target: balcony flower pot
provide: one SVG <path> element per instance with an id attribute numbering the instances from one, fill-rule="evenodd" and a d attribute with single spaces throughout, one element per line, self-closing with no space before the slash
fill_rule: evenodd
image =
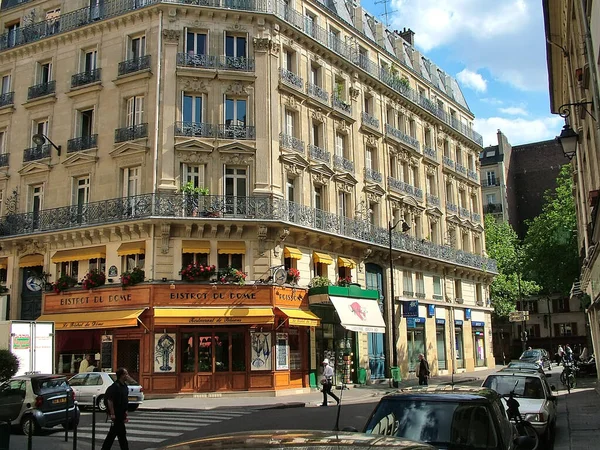
<path id="1" fill-rule="evenodd" d="M 83 288 L 90 291 L 94 288 L 104 285 L 106 281 L 106 277 L 104 273 L 96 269 L 94 269 L 87 273 L 82 282 Z"/>
<path id="2" fill-rule="evenodd" d="M 182 268 L 179 272 L 183 281 L 191 282 L 202 281 L 209 281 L 216 273 L 216 267 L 213 265 L 204 265 L 200 263 L 194 263 Z"/>

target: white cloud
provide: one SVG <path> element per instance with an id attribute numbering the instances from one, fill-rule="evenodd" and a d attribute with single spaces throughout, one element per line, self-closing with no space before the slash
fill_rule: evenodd
<path id="1" fill-rule="evenodd" d="M 476 118 L 474 121 L 474 128 L 483 136 L 484 146 L 497 145 L 497 130 L 500 129 L 507 138 L 511 145 L 516 145 L 537 142 L 552 139 L 559 135 L 565 120 L 559 117 L 545 117 L 528 120 L 523 118 L 517 118 L 513 119 L 497 117 L 491 117 L 489 118 Z"/>
<path id="2" fill-rule="evenodd" d="M 481 75 L 476 72 L 471 71 L 466 68 L 457 74 L 457 79 L 463 86 L 468 87 L 478 92 L 485 92 L 487 88 L 487 82 Z"/>
<path id="3" fill-rule="evenodd" d="M 397 11 L 393 18 L 393 25 L 397 30 L 409 26 L 415 33 L 415 45 L 426 54 L 433 53 L 432 58 L 435 62 L 435 54 L 438 50 L 446 55 L 449 60 L 459 61 L 470 70 L 475 72 L 486 68 L 495 80 L 526 91 L 542 91 L 548 89 L 545 53 L 545 40 L 541 2 L 518 0 L 445 0 L 393 0 L 393 9 Z"/>
<path id="4" fill-rule="evenodd" d="M 514 106 L 513 107 L 499 108 L 499 112 L 503 113 L 504 114 L 518 116 L 518 115 L 523 116 L 528 116 L 528 112 L 522 107 L 518 107 Z"/>

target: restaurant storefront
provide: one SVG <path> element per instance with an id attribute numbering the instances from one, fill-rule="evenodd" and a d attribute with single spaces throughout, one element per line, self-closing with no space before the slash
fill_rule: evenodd
<path id="1" fill-rule="evenodd" d="M 155 283 L 125 288 L 103 287 L 91 291 L 75 290 L 58 294 L 46 293 L 42 320 L 54 321 L 56 325 L 56 372 L 61 373 L 76 373 L 83 357 L 92 354 L 93 365 L 100 370 L 112 371 L 121 366 L 127 367 L 149 393 L 204 392 L 239 390 L 273 390 L 306 388 L 308 384 L 310 329 L 319 325 L 319 318 L 310 312 L 305 289 L 283 287 L 221 284 Z"/>

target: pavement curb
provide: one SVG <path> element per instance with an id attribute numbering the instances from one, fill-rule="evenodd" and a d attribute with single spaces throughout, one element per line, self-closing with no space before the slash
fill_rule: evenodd
<path id="1" fill-rule="evenodd" d="M 136 411 L 157 412 L 188 412 L 209 411 L 225 409 L 229 410 L 234 409 L 247 409 L 249 408 L 258 410 L 299 408 L 307 406 L 305 402 L 289 402 L 287 403 L 281 403 L 266 405 L 251 405 L 229 406 L 220 406 L 200 408 L 187 408 L 165 407 L 139 407 Z"/>

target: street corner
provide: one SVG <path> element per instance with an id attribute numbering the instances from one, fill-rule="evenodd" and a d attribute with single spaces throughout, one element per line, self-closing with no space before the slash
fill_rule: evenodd
<path id="1" fill-rule="evenodd" d="M 252 406 L 248 407 L 250 408 L 262 410 L 281 409 L 301 408 L 310 406 L 310 404 L 305 402 L 288 402 L 284 403 L 280 403 L 268 405 Z"/>

